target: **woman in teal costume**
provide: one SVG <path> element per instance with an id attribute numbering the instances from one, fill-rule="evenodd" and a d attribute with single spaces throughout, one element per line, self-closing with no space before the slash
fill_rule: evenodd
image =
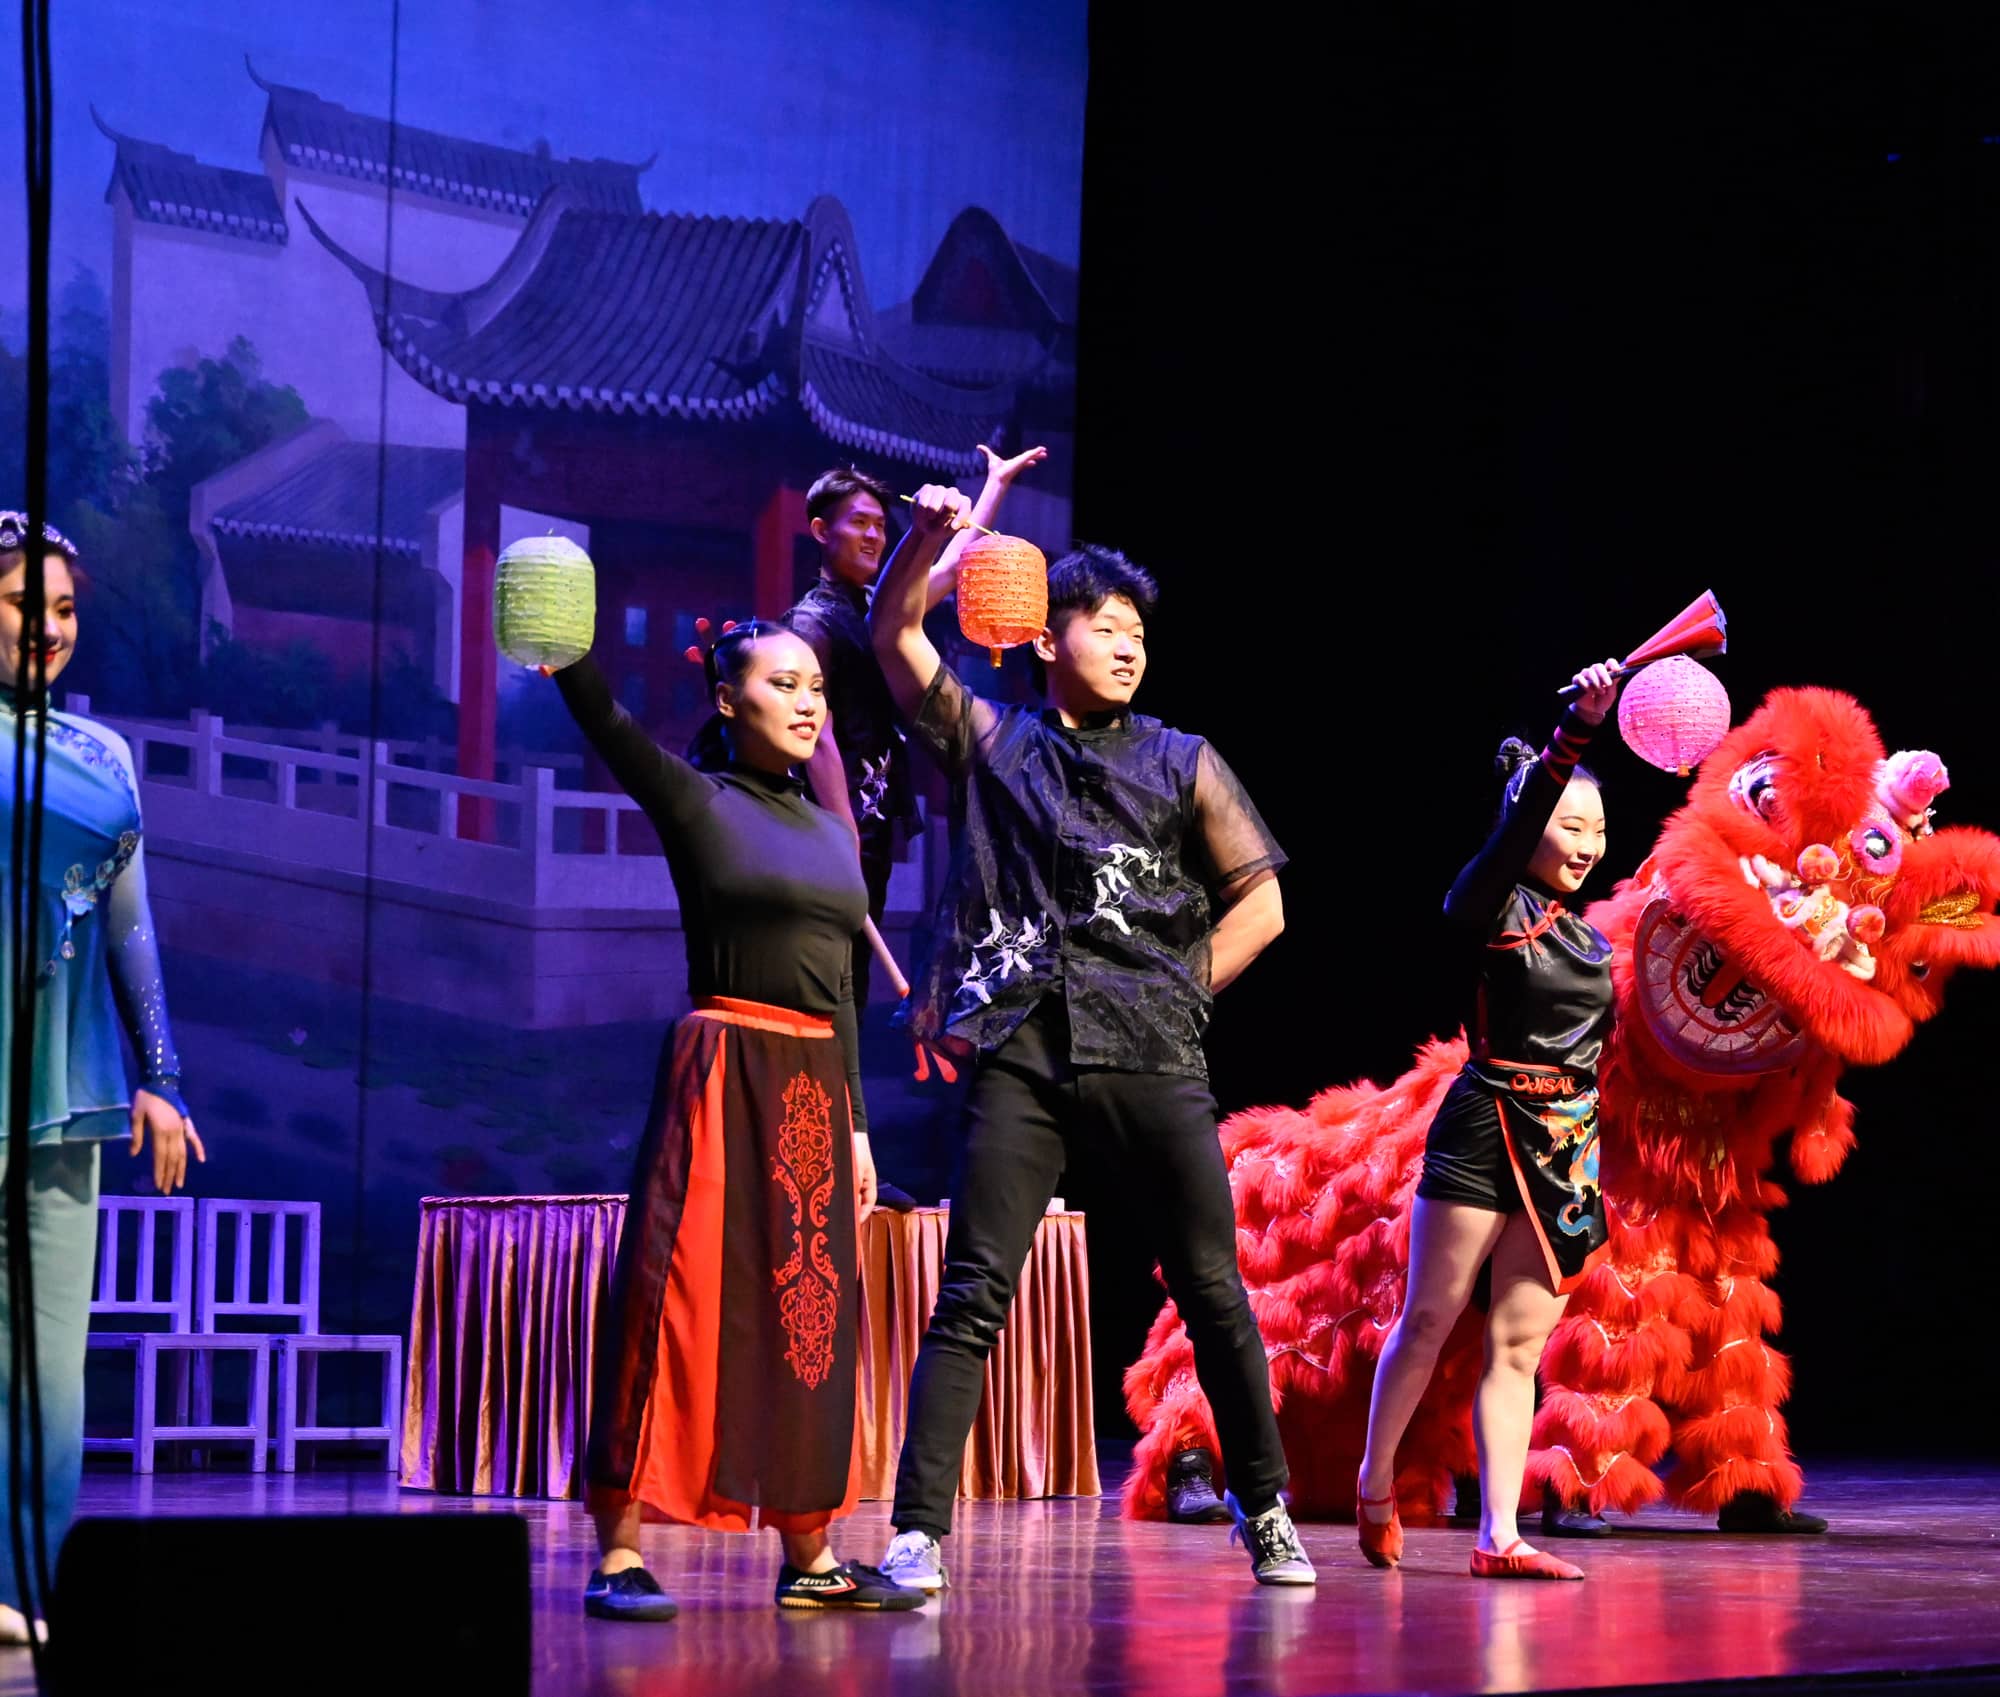
<path id="1" fill-rule="evenodd" d="M 74 547 L 51 528 L 43 531 L 46 616 L 38 633 L 24 621 L 29 524 L 19 513 L 0 512 L 0 864 L 11 858 L 17 734 L 27 736 L 31 795 L 37 718 L 46 714 L 46 769 L 37 948 L 42 960 L 36 995 L 29 1210 L 49 1550 L 56 1550 L 71 1518 L 82 1468 L 84 1356 L 95 1248 L 100 1142 L 127 1135 L 135 1156 L 152 1137 L 154 1182 L 166 1194 L 185 1182 L 188 1156 L 206 1157 L 182 1101 L 145 881 L 135 765 L 125 741 L 100 723 L 47 709 L 45 699 L 17 708 L 16 679 L 38 648 L 51 686 L 72 656 L 77 633 Z M 24 1644 L 27 1630 L 11 1545 L 6 1469 L 0 1466 L 0 1643 Z M 0 1278 L 0 1451 L 10 1429 L 12 1300 Z M 0 995 L 0 1091 L 12 1087 L 12 993 Z M 0 927 L 0 956 L 8 988 L 16 981 L 11 928 Z M 141 1087 L 129 1090 L 120 1031 L 137 1055 Z M 16 1139 L 0 1139 L 0 1175 L 5 1173 Z M 0 1267 L 4 1266 L 8 1224 L 0 1211 Z"/>

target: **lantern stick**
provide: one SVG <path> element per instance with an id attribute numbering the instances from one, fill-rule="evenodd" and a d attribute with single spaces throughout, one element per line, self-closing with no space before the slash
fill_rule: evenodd
<path id="1" fill-rule="evenodd" d="M 966 519 L 953 528 L 967 528 L 980 531 L 984 535 L 998 537 L 1001 533 L 987 527 L 975 524 Z M 899 497 L 904 503 L 914 505 L 914 497 L 906 494 Z"/>
<path id="2" fill-rule="evenodd" d="M 1671 656 L 1662 654 L 1650 656 L 1612 668 L 1610 675 L 1614 681 L 1622 681 L 1648 666 Z M 1679 651 L 1687 658 L 1698 660 L 1709 658 L 1725 652 L 1725 645 L 1719 641 Z M 1560 700 L 1570 701 L 1577 699 L 1582 693 L 1573 682 L 1557 692 Z"/>
<path id="3" fill-rule="evenodd" d="M 866 917 L 863 922 L 869 944 L 877 960 L 886 972 L 895 988 L 899 999 L 908 998 L 911 987 L 871 917 Z"/>

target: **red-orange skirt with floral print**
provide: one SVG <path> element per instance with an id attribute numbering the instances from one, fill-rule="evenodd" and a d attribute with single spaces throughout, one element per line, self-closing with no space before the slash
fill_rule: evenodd
<path id="1" fill-rule="evenodd" d="M 854 1503 L 858 1252 L 850 1117 L 843 1057 L 830 1020 L 754 1003 L 715 998 L 676 1024 L 665 1043 L 618 1254 L 612 1295 L 596 1343 L 588 1479 L 593 1501 L 635 1497 L 652 1516 L 714 1529 L 810 1531 L 851 1510 Z"/>

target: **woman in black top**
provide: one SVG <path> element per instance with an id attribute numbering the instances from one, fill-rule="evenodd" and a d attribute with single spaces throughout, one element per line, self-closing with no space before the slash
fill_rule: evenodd
<path id="1" fill-rule="evenodd" d="M 776 1600 L 786 1607 L 902 1609 L 922 1600 L 861 1565 L 835 1562 L 825 1527 L 851 1508 L 859 1220 L 874 1203 L 875 1182 L 859 1076 L 849 962 L 867 896 L 846 829 L 809 801 L 792 767 L 808 759 L 827 718 L 819 664 L 802 639 L 756 620 L 725 632 L 708 659 L 723 734 L 703 739 L 720 769 L 706 771 L 661 749 L 614 701 L 598 668 L 587 659 L 557 674 L 564 698 L 581 729 L 658 831 L 680 901 L 693 1009 L 667 1036 L 619 1250 L 611 1304 L 599 1332 L 587 1475 L 602 1557 L 586 1591 L 586 1612 L 604 1619 L 665 1619 L 675 1612 L 637 1551 L 641 1513 L 720 1530 L 777 1529 L 786 1549 Z"/>
<path id="2" fill-rule="evenodd" d="M 1394 1502 L 1395 1452 L 1485 1261 L 1492 1259 L 1492 1296 L 1486 1323 L 1486 1362 L 1473 1410 L 1481 1473 L 1482 1519 L 1471 1568 L 1474 1576 L 1580 1580 L 1581 1570 L 1527 1546 L 1516 1527 L 1542 1347 L 1606 1230 L 1598 1173 L 1595 1073 L 1613 1013 L 1609 942 L 1566 904 L 1604 853 L 1604 816 L 1596 782 L 1578 758 L 1617 695 L 1613 661 L 1576 674 L 1577 698 L 1541 754 L 1510 738 L 1497 763 L 1505 783 L 1501 816 L 1488 842 L 1460 874 L 1444 906 L 1463 938 L 1472 994 L 1465 1021 L 1471 1054 L 1432 1122 L 1412 1219 L 1405 1305 L 1377 1368 L 1360 1482 L 1359 1539 L 1370 1562 L 1387 1568 L 1401 1560 L 1402 1534 Z"/>

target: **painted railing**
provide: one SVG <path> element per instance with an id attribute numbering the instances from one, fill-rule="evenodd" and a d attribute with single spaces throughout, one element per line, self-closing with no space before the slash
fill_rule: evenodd
<path id="1" fill-rule="evenodd" d="M 229 734 L 239 738 L 315 751 L 319 753 L 361 758 L 367 750 L 367 739 L 340 730 L 336 723 L 327 722 L 311 729 L 234 727 Z M 392 739 L 378 745 L 387 749 L 394 765 L 439 773 L 454 771 L 458 754 L 457 742 L 436 736 L 419 739 Z M 507 778 L 530 766 L 548 767 L 563 775 L 581 774 L 585 768 L 585 756 L 575 752 L 532 750 L 504 744 L 495 753 L 496 774 Z"/>
<path id="2" fill-rule="evenodd" d="M 229 729 L 216 715 L 196 710 L 184 725 L 98 716 L 133 749 L 149 840 L 182 852 L 250 856 L 451 899 L 537 908 L 678 911 L 678 899 L 654 833 L 636 804 L 623 794 L 559 787 L 559 773 L 547 765 L 521 765 L 511 780 L 478 780 L 408 762 L 424 745 L 350 739 L 337 752 L 289 740 L 317 734 Z M 923 906 L 944 866 L 942 821 L 926 834 L 921 852 L 894 869 L 889 911 L 911 913 Z M 459 836 L 460 808 L 474 798 L 491 804 L 493 841 L 473 841 Z M 67 710 L 88 716 L 89 699 L 71 694 Z"/>

